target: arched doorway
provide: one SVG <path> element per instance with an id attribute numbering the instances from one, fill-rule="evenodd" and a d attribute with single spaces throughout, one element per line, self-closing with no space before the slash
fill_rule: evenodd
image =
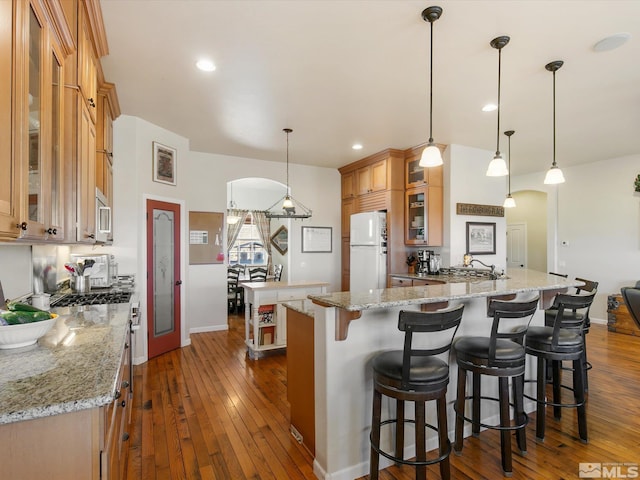
<path id="1" fill-rule="evenodd" d="M 511 193 L 516 203 L 516 208 L 505 209 L 507 231 L 514 235 L 521 233 L 526 237 L 520 242 L 512 242 L 520 247 L 524 245 L 524 255 L 526 268 L 543 272 L 548 270 L 548 238 L 547 192 L 532 190 L 523 190 Z M 507 252 L 507 265 L 510 261 L 510 256 L 515 256 L 516 252 Z M 507 241 L 508 251 L 510 242 Z"/>

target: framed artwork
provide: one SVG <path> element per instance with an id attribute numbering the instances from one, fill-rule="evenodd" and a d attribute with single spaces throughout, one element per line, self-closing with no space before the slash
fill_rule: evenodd
<path id="1" fill-rule="evenodd" d="M 496 252 L 496 223 L 466 222 L 466 249 L 468 253 L 472 255 L 495 254 Z"/>
<path id="2" fill-rule="evenodd" d="M 177 181 L 176 177 L 177 163 L 177 150 L 154 141 L 153 144 L 153 181 L 176 186 Z"/>
<path id="3" fill-rule="evenodd" d="M 332 227 L 302 227 L 302 253 L 328 253 L 332 252 Z"/>
<path id="4" fill-rule="evenodd" d="M 271 237 L 271 243 L 281 255 L 285 255 L 288 250 L 288 232 L 287 228 L 282 224 Z"/>

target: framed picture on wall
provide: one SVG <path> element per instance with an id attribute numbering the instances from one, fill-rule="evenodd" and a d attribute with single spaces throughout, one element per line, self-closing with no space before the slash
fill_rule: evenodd
<path id="1" fill-rule="evenodd" d="M 332 252 L 332 227 L 301 227 L 302 231 L 302 253 L 328 253 Z"/>
<path id="2" fill-rule="evenodd" d="M 288 250 L 288 232 L 287 228 L 282 224 L 271 237 L 271 243 L 281 255 L 285 255 Z"/>
<path id="3" fill-rule="evenodd" d="M 154 141 L 153 144 L 153 181 L 176 186 L 177 182 L 176 176 L 177 164 L 177 151 L 173 148 Z"/>
<path id="4" fill-rule="evenodd" d="M 466 252 L 472 255 L 495 254 L 496 252 L 496 223 L 466 222 Z"/>

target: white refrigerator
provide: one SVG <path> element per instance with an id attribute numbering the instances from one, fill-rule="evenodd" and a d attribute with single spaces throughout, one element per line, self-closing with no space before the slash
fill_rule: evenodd
<path id="1" fill-rule="evenodd" d="M 350 291 L 355 292 L 386 288 L 387 282 L 387 243 L 386 212 L 366 212 L 351 215 L 350 220 Z"/>

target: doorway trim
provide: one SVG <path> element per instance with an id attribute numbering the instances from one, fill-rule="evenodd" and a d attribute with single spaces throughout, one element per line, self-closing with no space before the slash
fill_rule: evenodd
<path id="1" fill-rule="evenodd" d="M 189 282 L 185 265 L 188 261 L 186 250 L 188 246 L 186 234 L 187 230 L 187 222 L 186 201 L 174 198 L 148 194 L 142 194 L 141 219 L 138 233 L 140 253 L 138 263 L 139 273 L 139 281 L 137 280 L 139 287 L 139 298 L 143 315 L 139 322 L 141 327 L 136 337 L 136 342 L 143 342 L 143 354 L 146 362 L 149 358 L 149 354 L 147 337 L 148 333 L 147 325 L 148 321 L 147 315 L 148 311 L 147 300 L 147 247 L 146 210 L 147 200 L 151 200 L 176 204 L 180 206 L 180 255 L 181 259 L 180 274 L 182 281 L 182 298 L 180 310 L 181 319 L 180 332 L 180 346 L 182 347 L 190 345 L 190 337 L 188 336 L 186 310 L 187 297 L 186 293 Z"/>

